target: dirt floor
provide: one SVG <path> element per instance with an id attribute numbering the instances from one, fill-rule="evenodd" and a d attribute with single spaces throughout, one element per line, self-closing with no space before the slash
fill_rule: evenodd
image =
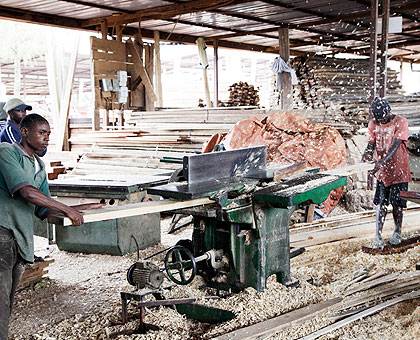
<path id="1" fill-rule="evenodd" d="M 121 326 L 121 313 L 120 292 L 134 290 L 126 281 L 126 271 L 136 259 L 136 254 L 119 257 L 104 255 L 92 255 L 68 253 L 49 246 L 45 239 L 36 237 L 36 254 L 56 260 L 48 268 L 47 279 L 29 289 L 24 289 L 18 292 L 10 328 L 10 339 L 44 339 L 48 340 L 71 339 L 210 339 L 215 336 L 277 316 L 298 308 L 340 296 L 354 273 L 374 264 L 377 271 L 381 269 L 389 273 L 396 272 L 414 271 L 416 263 L 420 262 L 420 247 L 413 248 L 402 254 L 374 256 L 363 253 L 360 247 L 371 244 L 371 239 L 359 240 L 349 240 L 311 248 L 297 258 L 292 259 L 291 268 L 293 279 L 300 281 L 300 288 L 288 288 L 276 282 L 274 276 L 269 278 L 266 291 L 260 293 L 251 288 L 216 301 L 204 300 L 200 303 L 230 310 L 238 315 L 234 320 L 217 325 L 210 325 L 187 319 L 171 309 L 163 307 L 146 310 L 146 322 L 158 325 L 160 330 L 141 335 L 120 335 L 124 329 L 133 329 L 137 326 L 138 312 L 133 302 L 129 306 L 129 321 L 125 326 Z M 320 339 L 420 339 L 420 299 L 391 307 L 321 337 Z M 272 336 L 268 339 L 297 339 L 331 323 L 326 315 L 322 315 L 303 324 Z M 175 287 L 166 293 L 167 298 L 214 295 L 214 291 L 200 289 L 203 282 L 198 276 L 190 285 Z M 178 238 L 188 238 L 191 234 L 191 227 L 184 229 L 176 235 L 167 235 L 169 219 L 164 219 L 162 244 L 142 251 L 139 256 L 143 258 L 175 243 Z M 154 261 L 164 260 L 160 254 Z"/>

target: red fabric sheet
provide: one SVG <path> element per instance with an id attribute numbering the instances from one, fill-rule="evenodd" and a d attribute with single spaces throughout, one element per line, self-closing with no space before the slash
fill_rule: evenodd
<path id="1" fill-rule="evenodd" d="M 238 122 L 228 133 L 222 140 L 227 150 L 263 145 L 267 146 L 267 165 L 280 164 L 292 164 L 306 160 L 309 167 L 319 167 L 321 171 L 345 166 L 346 162 L 346 149 L 344 140 L 336 129 L 320 123 L 309 123 L 306 118 L 294 113 L 286 112 L 282 112 L 268 116 L 255 117 Z M 331 193 L 328 199 L 323 203 L 324 207 L 321 211 L 327 216 L 337 204 L 339 199 L 344 191 L 344 187 L 335 190 Z"/>

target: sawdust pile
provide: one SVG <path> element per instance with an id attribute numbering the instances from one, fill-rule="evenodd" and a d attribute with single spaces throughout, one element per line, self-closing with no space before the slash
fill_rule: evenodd
<path id="1" fill-rule="evenodd" d="M 255 146 L 267 146 L 267 165 L 282 164 L 291 164 L 306 161 L 309 167 L 319 167 L 321 171 L 346 166 L 346 148 L 344 140 L 336 129 L 327 125 L 318 123 L 309 123 L 307 119 L 295 113 L 287 112 L 280 112 L 274 115 L 254 117 L 238 122 L 224 137 L 219 134 L 213 136 L 203 147 L 203 152 L 213 150 L 215 144 L 223 143 L 226 149 L 230 150 Z M 327 215 L 332 211 L 337 204 L 345 188 L 340 188 L 331 192 L 330 196 L 323 204 L 322 212 Z"/>
<path id="2" fill-rule="evenodd" d="M 248 288 L 241 292 L 216 300 L 199 299 L 198 303 L 225 309 L 236 313 L 237 317 L 231 321 L 216 325 L 210 325 L 187 319 L 168 307 L 151 308 L 146 311 L 145 322 L 159 326 L 161 330 L 151 331 L 142 335 L 124 335 L 122 331 L 135 329 L 138 324 L 139 314 L 135 302 L 131 303 L 128 310 L 128 322 L 124 327 L 121 323 L 121 306 L 119 300 L 119 292 L 133 290 L 125 281 L 126 264 L 135 261 L 136 256 L 114 257 L 110 269 L 123 265 L 121 271 L 110 275 L 106 272 L 71 286 L 71 293 L 76 300 L 85 302 L 87 307 L 85 311 L 59 321 L 46 321 L 33 329 L 30 335 L 20 334 L 16 325 L 28 323 L 28 318 L 21 314 L 23 310 L 28 315 L 33 315 L 32 308 L 39 302 L 36 293 L 27 290 L 17 296 L 17 309 L 21 312 L 20 319 L 16 320 L 12 339 L 21 340 L 36 339 L 53 340 L 70 339 L 107 339 L 111 338 L 123 340 L 144 339 L 210 339 L 215 336 L 277 316 L 304 306 L 342 296 L 344 291 L 348 288 L 354 273 L 375 264 L 375 270 L 382 270 L 388 273 L 411 271 L 420 260 L 420 247 L 413 248 L 402 254 L 374 256 L 361 252 L 361 246 L 369 244 L 370 240 L 348 240 L 329 245 L 314 247 L 291 261 L 292 278 L 300 280 L 301 286 L 297 288 L 287 288 L 276 282 L 274 276 L 270 277 L 265 292 L 258 292 L 252 288 Z M 376 315 L 371 316 L 330 333 L 320 339 L 393 339 L 397 338 L 406 339 L 419 338 L 420 300 L 389 307 Z M 269 339 L 297 339 L 331 323 L 330 314 L 325 314 L 273 336 Z M 191 285 L 174 287 L 165 294 L 165 298 L 198 297 L 214 295 L 214 289 L 202 288 L 203 282 L 198 276 Z M 61 255 L 66 262 L 66 266 L 72 267 L 72 260 L 80 266 L 83 260 L 90 261 L 92 257 L 99 263 L 104 256 L 109 262 L 109 256 L 99 255 L 64 254 L 60 252 L 54 254 L 58 263 Z M 41 290 L 53 295 L 52 290 L 60 286 L 59 280 L 55 280 L 50 286 Z M 164 247 L 159 246 L 140 254 L 143 257 Z M 104 295 L 106 300 L 96 304 L 93 300 Z M 162 257 L 158 255 L 157 260 L 162 261 Z M 74 266 L 75 274 L 78 267 Z"/>

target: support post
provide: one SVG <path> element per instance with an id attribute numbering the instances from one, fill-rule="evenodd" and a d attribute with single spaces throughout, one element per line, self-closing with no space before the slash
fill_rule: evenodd
<path id="1" fill-rule="evenodd" d="M 388 48 L 388 38 L 389 28 L 390 6 L 390 0 L 382 0 L 382 25 L 381 48 L 381 74 L 380 95 L 382 98 L 386 96 L 387 82 L 387 70 Z"/>
<path id="2" fill-rule="evenodd" d="M 292 102 L 293 98 L 292 91 L 291 76 L 289 72 L 282 72 L 280 75 L 280 108 L 283 110 L 289 110 L 292 106 Z M 289 62 L 290 52 L 289 32 L 288 28 L 278 28 L 279 46 L 279 54 L 282 59 L 287 63 Z"/>
<path id="3" fill-rule="evenodd" d="M 376 96 L 377 76 L 377 35 L 378 13 L 378 0 L 371 0 L 371 15 L 370 38 L 370 72 L 371 88 L 371 92 L 369 100 L 369 109 L 373 100 Z M 370 108 L 369 111 L 369 122 L 372 118 L 372 113 Z"/>
<path id="4" fill-rule="evenodd" d="M 102 39 L 107 40 L 108 27 L 106 19 L 105 19 L 101 21 L 101 31 Z"/>
<path id="5" fill-rule="evenodd" d="M 159 31 L 154 31 L 155 51 L 155 76 L 156 82 L 157 102 L 157 106 L 162 108 L 163 104 L 162 90 L 161 73 L 161 68 L 160 47 L 160 35 Z"/>
<path id="6" fill-rule="evenodd" d="M 149 77 L 152 87 L 153 89 L 153 84 L 154 62 L 154 44 L 150 44 L 145 46 L 145 69 Z M 146 96 L 146 111 L 155 111 L 155 107 L 154 102 L 147 94 Z"/>
<path id="7" fill-rule="evenodd" d="M 121 25 L 117 25 L 116 28 L 116 40 L 120 42 L 122 42 L 122 27 Z"/>
<path id="8" fill-rule="evenodd" d="M 214 103 L 214 107 L 218 107 L 218 101 L 219 103 L 218 96 L 218 39 L 214 39 L 213 41 L 214 57 Z"/>

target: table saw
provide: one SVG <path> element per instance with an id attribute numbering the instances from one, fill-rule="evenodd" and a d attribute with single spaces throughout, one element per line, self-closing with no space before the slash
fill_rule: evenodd
<path id="1" fill-rule="evenodd" d="M 168 276 L 177 283 L 185 284 L 191 281 L 186 271 L 193 269 L 204 278 L 209 286 L 237 291 L 247 287 L 253 287 L 260 291 L 265 289 L 267 277 L 275 273 L 278 281 L 284 284 L 290 284 L 290 258 L 289 229 L 290 217 L 297 207 L 311 203 L 318 204 L 326 200 L 332 190 L 346 185 L 346 177 L 307 171 L 301 173 L 277 182 L 272 181 L 276 168 L 268 168 L 266 164 L 266 146 L 242 149 L 187 156 L 183 157 L 182 181 L 147 188 L 147 193 L 172 199 L 181 200 L 209 197 L 214 200 L 214 204 L 181 210 L 177 212 L 193 215 L 194 228 L 191 243 L 185 242 L 171 249 L 166 256 L 165 265 Z"/>
<path id="2" fill-rule="evenodd" d="M 121 255 L 134 252 L 138 249 L 143 249 L 156 244 L 160 242 L 160 213 L 155 213 L 139 216 L 133 216 L 86 223 L 79 227 L 66 227 L 55 224 L 55 240 L 59 249 L 73 252 L 96 253 L 102 253 L 114 255 Z M 66 179 L 50 181 L 49 186 L 51 195 L 59 201 L 68 205 L 104 202 L 109 208 L 142 202 L 158 200 L 160 198 L 146 193 L 145 187 L 165 183 L 169 180 L 167 176 L 121 176 L 89 175 L 71 177 Z"/>

